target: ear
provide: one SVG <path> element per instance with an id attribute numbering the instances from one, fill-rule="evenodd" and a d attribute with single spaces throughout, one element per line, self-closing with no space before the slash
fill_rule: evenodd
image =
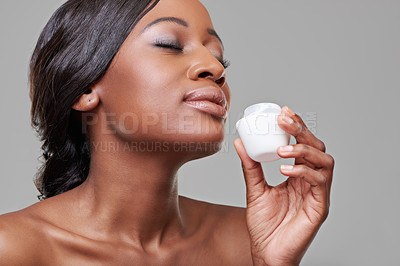
<path id="1" fill-rule="evenodd" d="M 75 102 L 72 107 L 74 110 L 79 111 L 88 111 L 92 110 L 97 107 L 97 106 L 99 103 L 99 97 L 95 89 L 91 88 L 84 93 L 86 94 L 81 95 L 79 99 L 75 101 Z"/>

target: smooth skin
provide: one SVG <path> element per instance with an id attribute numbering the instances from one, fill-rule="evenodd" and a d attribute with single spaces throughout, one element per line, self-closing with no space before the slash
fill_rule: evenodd
<path id="1" fill-rule="evenodd" d="M 285 107 L 278 119 L 280 127 L 296 138 L 297 142 L 292 152 L 277 151 L 282 158 L 297 158 L 292 171 L 281 171 L 290 178 L 277 187 L 271 187 L 265 181 L 261 166 L 248 157 L 239 138 L 234 143 L 242 163 L 247 190 L 247 208 L 224 206 L 195 200 L 177 195 L 177 170 L 186 162 L 212 154 L 207 144 L 218 144 L 223 142 L 225 120 L 194 109 L 183 102 L 183 96 L 190 90 L 212 86 L 221 90 L 225 95 L 230 109 L 230 91 L 225 79 L 225 70 L 219 60 L 223 57 L 223 48 L 218 38 L 208 31 L 214 29 L 207 11 L 198 0 L 161 0 L 159 4 L 139 21 L 121 48 L 104 77 L 71 107 L 96 119 L 88 128 L 88 135 L 92 143 L 90 172 L 86 181 L 76 188 L 18 211 L 0 216 L 0 265 L 297 265 L 328 214 L 330 189 L 334 162 L 331 156 L 325 153 L 325 146 L 306 127 L 299 117 Z M 162 142 L 163 151 L 137 150 L 133 144 L 139 142 L 148 145 Z M 186 22 L 186 26 L 175 22 L 163 21 L 146 28 L 151 22 L 163 17 L 176 17 Z M 154 45 L 159 40 L 178 43 L 184 50 Z M 188 150 L 179 145 L 186 142 L 201 143 L 202 149 Z M 291 117 L 294 122 L 290 125 L 282 117 Z M 129 114 L 135 114 L 138 120 L 130 119 Z"/>

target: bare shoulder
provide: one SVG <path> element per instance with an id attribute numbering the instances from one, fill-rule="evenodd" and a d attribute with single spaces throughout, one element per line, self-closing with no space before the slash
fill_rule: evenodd
<path id="1" fill-rule="evenodd" d="M 0 265 L 38 265 L 39 252 L 38 239 L 40 239 L 39 231 L 33 217 L 32 217 L 24 210 L 18 211 L 0 215 Z"/>
<path id="2" fill-rule="evenodd" d="M 251 265 L 253 264 L 251 255 L 249 234 L 247 229 L 246 218 L 246 208 L 211 203 L 187 198 L 184 200 L 192 201 L 193 206 L 201 211 L 203 216 L 210 217 L 208 222 L 213 238 L 213 242 L 221 255 L 229 262 L 228 265 Z"/>
<path id="3" fill-rule="evenodd" d="M 212 209 L 217 221 L 214 234 L 217 246 L 220 250 L 221 254 L 224 254 L 226 259 L 230 262 L 229 265 L 253 265 L 250 246 L 250 239 L 247 227 L 246 218 L 246 209 L 240 207 L 221 205 L 216 204 Z"/>

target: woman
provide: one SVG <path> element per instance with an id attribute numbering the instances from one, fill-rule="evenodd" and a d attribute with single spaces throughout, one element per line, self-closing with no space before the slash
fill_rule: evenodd
<path id="1" fill-rule="evenodd" d="M 326 153 L 324 144 L 307 129 L 301 118 L 285 107 L 278 118 L 279 126 L 297 139 L 297 144 L 278 149 L 279 155 L 284 158 L 296 158 L 295 167 L 281 167 L 281 173 L 290 177 L 287 181 L 276 187 L 269 186 L 264 178 L 261 166 L 248 157 L 239 138 L 234 143 L 241 160 L 247 189 L 247 208 L 230 207 L 202 202 L 178 196 L 176 171 L 186 162 L 213 154 L 220 149 L 224 136 L 224 125 L 231 102 L 230 92 L 225 79 L 225 69 L 229 63 L 223 58 L 223 44 L 214 29 L 206 9 L 196 0 L 164 0 L 156 1 L 100 0 L 96 1 L 70 0 L 57 10 L 43 31 L 32 57 L 30 78 L 32 106 L 32 122 L 43 142 L 44 163 L 37 177 L 37 186 L 44 200 L 22 210 L 0 216 L 0 265 L 298 265 L 322 223 L 327 218 L 334 160 Z"/>

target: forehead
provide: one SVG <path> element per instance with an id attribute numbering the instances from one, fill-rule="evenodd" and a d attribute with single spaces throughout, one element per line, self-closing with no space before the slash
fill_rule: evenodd
<path id="1" fill-rule="evenodd" d="M 133 30 L 132 34 L 135 35 L 137 34 L 150 23 L 159 18 L 164 17 L 176 17 L 181 19 L 187 22 L 190 28 L 195 29 L 202 29 L 209 28 L 213 29 L 212 21 L 206 8 L 197 0 L 160 0 L 155 7 L 146 14 L 137 24 Z"/>

